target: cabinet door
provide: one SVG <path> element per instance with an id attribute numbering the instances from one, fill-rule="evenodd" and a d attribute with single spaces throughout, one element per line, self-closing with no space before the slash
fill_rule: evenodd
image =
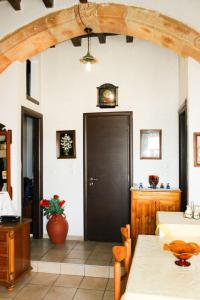
<path id="1" fill-rule="evenodd" d="M 155 234 L 155 201 L 153 200 L 133 200 L 132 211 L 132 225 L 133 235 L 135 238 L 139 234 Z"/>
<path id="2" fill-rule="evenodd" d="M 171 212 L 179 211 L 179 202 L 174 200 L 157 200 L 156 203 L 156 211 L 173 211 Z"/>

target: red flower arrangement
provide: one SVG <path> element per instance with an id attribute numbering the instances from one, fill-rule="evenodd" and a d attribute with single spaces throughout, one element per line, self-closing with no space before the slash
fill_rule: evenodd
<path id="1" fill-rule="evenodd" d="M 40 200 L 40 206 L 42 206 L 44 211 L 44 215 L 48 217 L 46 218 L 49 218 L 49 216 L 57 214 L 62 214 L 64 213 L 64 209 L 63 205 L 65 204 L 65 200 L 60 200 L 59 195 L 55 195 L 49 200 L 45 200 L 47 199 Z"/>

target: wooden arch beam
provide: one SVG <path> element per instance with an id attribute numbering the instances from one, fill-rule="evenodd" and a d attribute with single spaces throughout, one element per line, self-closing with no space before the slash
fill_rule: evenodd
<path id="1" fill-rule="evenodd" d="M 154 43 L 170 49 L 179 55 L 186 57 L 191 57 L 200 62 L 200 33 L 185 24 L 154 11 L 127 5 L 117 4 L 105 4 L 88 3 L 78 5 L 49 14 L 29 24 L 6 36 L 0 40 L 0 73 L 9 66 L 8 65 L 16 61 L 23 61 L 31 57 L 60 42 L 80 36 L 85 34 L 84 29 L 86 26 L 92 28 L 94 33 L 106 33 L 121 34 L 127 36 L 134 36 Z"/>

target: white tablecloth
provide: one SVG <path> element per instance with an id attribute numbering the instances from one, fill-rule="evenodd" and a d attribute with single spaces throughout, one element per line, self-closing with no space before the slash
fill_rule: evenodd
<path id="1" fill-rule="evenodd" d="M 192 237 L 200 237 L 200 220 L 191 219 L 185 218 L 184 217 L 182 212 L 157 212 L 156 219 L 156 223 L 157 227 L 156 230 L 156 234 L 161 236 L 170 236 L 185 237 L 183 236 Z"/>
<path id="2" fill-rule="evenodd" d="M 9 195 L 8 192 L 0 192 L 0 216 L 3 215 L 16 215 L 16 211 L 12 203 L 12 200 L 11 200 Z"/>
<path id="3" fill-rule="evenodd" d="M 122 298 L 124 300 L 182 300 L 190 299 L 191 300 L 200 299 L 200 256 L 194 256 L 190 259 L 191 265 L 187 268 L 176 266 L 174 262 L 176 259 L 171 252 L 165 251 L 163 249 L 163 240 L 158 236 L 150 236 L 140 235 L 137 242 L 135 252 L 130 271 L 125 293 Z"/>

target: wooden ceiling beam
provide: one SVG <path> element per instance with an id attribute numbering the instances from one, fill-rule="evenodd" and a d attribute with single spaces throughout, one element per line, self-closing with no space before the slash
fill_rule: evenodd
<path id="1" fill-rule="evenodd" d="M 105 44 L 106 42 L 106 35 L 102 33 L 101 34 L 97 34 L 99 41 L 100 44 Z"/>
<path id="2" fill-rule="evenodd" d="M 72 38 L 71 41 L 74 47 L 78 47 L 81 46 L 81 37 L 75 37 L 77 38 Z"/>
<path id="3" fill-rule="evenodd" d="M 8 0 L 8 1 L 12 7 L 16 10 L 21 10 L 21 7 L 20 3 L 21 5 L 21 0 Z"/>
<path id="4" fill-rule="evenodd" d="M 54 4 L 54 0 L 43 0 L 44 4 L 45 4 L 46 8 L 52 8 Z"/>
<path id="5" fill-rule="evenodd" d="M 79 0 L 80 3 L 88 3 L 88 1 L 86 0 Z"/>
<path id="6" fill-rule="evenodd" d="M 134 36 L 126 36 L 126 42 L 128 43 L 132 43 L 134 38 L 132 37 Z"/>

